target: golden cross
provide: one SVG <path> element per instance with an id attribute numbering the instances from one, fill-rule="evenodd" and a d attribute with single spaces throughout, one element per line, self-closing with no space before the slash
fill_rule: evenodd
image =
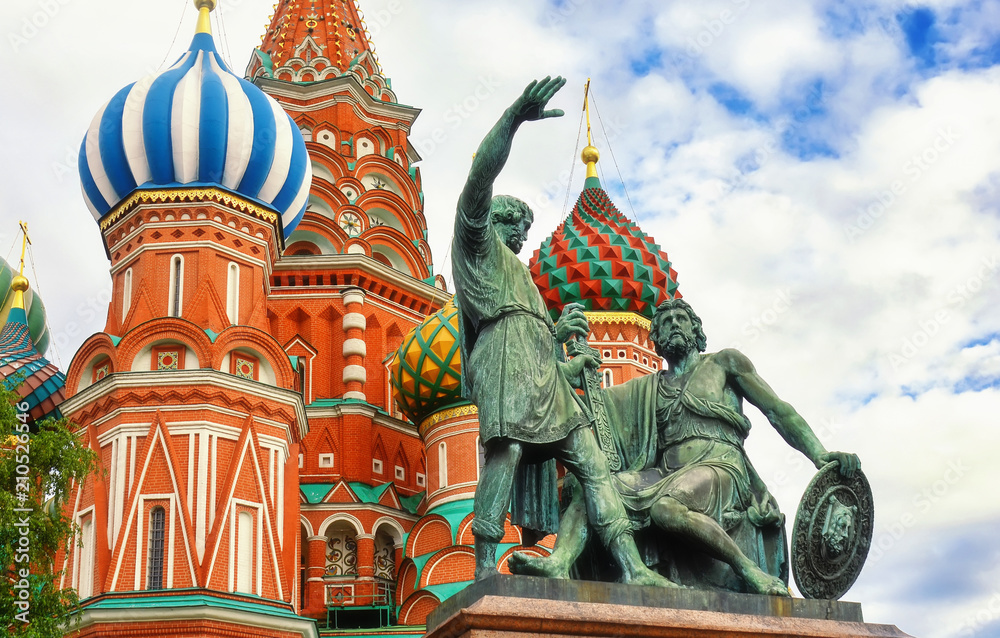
<path id="1" fill-rule="evenodd" d="M 591 128 L 589 110 L 589 89 L 591 80 L 588 77 L 585 87 L 584 103 L 583 108 L 586 114 L 587 123 L 588 145 L 592 146 Z"/>
<path id="2" fill-rule="evenodd" d="M 20 259 L 20 268 L 19 273 L 22 277 L 24 273 L 24 262 L 26 247 L 32 243 L 28 234 L 27 223 L 23 221 L 19 221 L 19 225 L 23 235 L 21 256 Z"/>

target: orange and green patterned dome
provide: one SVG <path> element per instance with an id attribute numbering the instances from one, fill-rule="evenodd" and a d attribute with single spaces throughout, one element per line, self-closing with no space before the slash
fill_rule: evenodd
<path id="1" fill-rule="evenodd" d="M 453 299 L 449 300 L 442 308 L 408 333 L 397 352 L 391 368 L 391 383 L 396 403 L 400 410 L 415 423 L 419 423 L 429 415 L 445 407 L 462 402 L 458 312 Z"/>
<path id="2" fill-rule="evenodd" d="M 679 296 L 677 278 L 666 253 L 633 222 L 620 213 L 595 177 L 590 177 L 570 215 L 531 257 L 529 268 L 553 318 L 557 318 L 565 304 L 575 301 L 591 311 L 623 311 L 634 312 L 651 319 L 658 303 Z"/>

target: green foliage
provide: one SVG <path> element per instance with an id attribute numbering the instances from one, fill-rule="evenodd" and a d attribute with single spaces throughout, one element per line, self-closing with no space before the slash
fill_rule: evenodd
<path id="1" fill-rule="evenodd" d="M 64 635 L 68 615 L 78 603 L 75 589 L 60 589 L 61 565 L 56 564 L 56 553 L 67 548 L 77 528 L 63 507 L 75 481 L 78 485 L 96 467 L 96 454 L 82 443 L 67 420 L 48 419 L 38 424 L 29 424 L 24 404 L 18 405 L 19 397 L 0 386 L 0 562 L 3 572 L 0 576 L 0 616 L 9 636 L 32 638 L 55 638 Z"/>

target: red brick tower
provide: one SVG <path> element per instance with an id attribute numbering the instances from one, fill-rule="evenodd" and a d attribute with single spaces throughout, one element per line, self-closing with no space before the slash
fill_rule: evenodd
<path id="1" fill-rule="evenodd" d="M 398 104 L 375 58 L 356 5 L 342 0 L 304 0 L 279 4 L 245 76 L 281 103 L 304 135 L 314 175 L 306 211 L 270 277 L 266 328 L 300 364 L 310 432 L 300 448 L 303 614 L 321 618 L 331 606 L 341 622 L 360 623 L 394 602 L 404 536 L 412 529 L 428 478 L 423 446 L 415 427 L 397 410 L 390 392 L 388 365 L 405 334 L 448 301 L 442 278 L 434 276 L 424 215 L 420 173 L 413 163 L 420 159 L 407 137 L 419 110 Z"/>
<path id="2" fill-rule="evenodd" d="M 295 361 L 268 331 L 267 294 L 275 262 L 304 209 L 311 174 L 299 130 L 272 99 L 228 70 L 216 51 L 208 24 L 215 0 L 196 0 L 200 21 L 190 48 L 172 67 L 121 89 L 98 113 L 81 146 L 80 171 L 85 200 L 98 221 L 111 264 L 113 291 L 105 331 L 89 338 L 76 354 L 67 373 L 66 401 L 60 406 L 99 456 L 99 471 L 77 487 L 68 505 L 81 533 L 65 558 L 63 586 L 75 586 L 85 603 L 76 635 L 313 636 L 314 624 L 298 616 L 299 494 L 297 463 L 300 442 L 309 430 Z"/>

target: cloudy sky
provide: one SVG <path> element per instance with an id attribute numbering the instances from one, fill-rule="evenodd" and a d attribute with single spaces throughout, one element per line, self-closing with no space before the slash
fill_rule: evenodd
<path id="1" fill-rule="evenodd" d="M 361 0 L 381 61 L 401 102 L 424 109 L 411 136 L 421 153 L 427 216 L 437 269 L 451 280 L 446 254 L 455 202 L 476 144 L 530 79 L 560 73 L 570 81 L 552 103 L 567 116 L 523 126 L 497 191 L 520 195 L 536 208 L 536 222 L 526 246 L 536 246 L 555 228 L 582 187 L 583 169 L 576 157 L 583 84 L 593 79 L 595 144 L 601 149 L 602 182 L 619 205 L 665 248 L 679 274 L 680 290 L 704 318 L 711 351 L 734 345 L 750 355 L 764 378 L 813 425 L 828 448 L 858 452 L 874 489 L 877 509 L 875 545 L 864 572 L 845 599 L 863 602 L 866 620 L 897 625 L 915 636 L 1000 636 L 1000 468 L 1000 320 L 1000 3 L 935 0 L 915 4 L 886 0 L 703 0 L 699 2 Z M 188 0 L 125 3 L 106 0 L 18 0 L 4 4 L 0 24 L 4 54 L 0 108 L 0 256 L 7 256 L 19 217 L 33 228 L 36 285 L 48 304 L 54 345 L 48 354 L 65 369 L 83 338 L 103 328 L 109 292 L 108 266 L 97 227 L 83 203 L 75 168 L 78 145 L 95 111 L 121 87 L 175 59 L 190 41 L 196 13 Z M 788 448 L 758 413 L 748 452 L 790 518 L 813 470 Z M 268 0 L 225 0 L 214 31 L 234 69 L 242 72 L 272 10 Z"/>

